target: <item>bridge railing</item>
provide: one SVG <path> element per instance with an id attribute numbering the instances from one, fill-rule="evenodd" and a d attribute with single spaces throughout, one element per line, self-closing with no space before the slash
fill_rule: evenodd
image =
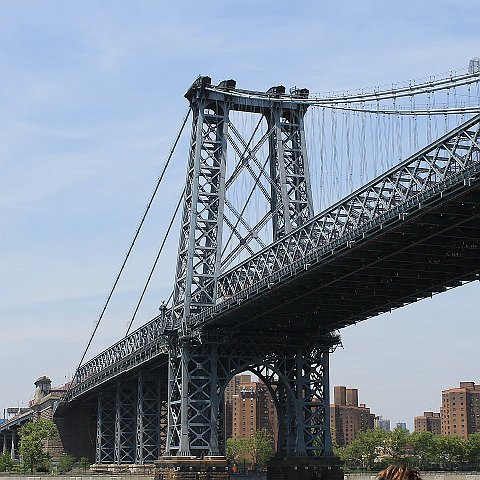
<path id="1" fill-rule="evenodd" d="M 337 240 L 382 217 L 385 213 L 390 212 L 427 192 L 442 182 L 480 162 L 479 130 L 480 126 L 480 114 L 471 119 L 339 202 L 318 215 L 308 222 L 227 272 L 219 278 L 219 297 L 227 303 L 237 301 L 238 294 L 259 285 L 269 278 L 274 279 L 275 275 L 305 258 L 309 253 L 330 245 Z M 217 305 L 206 310 L 196 317 L 196 323 L 201 324 L 204 319 L 223 307 Z"/>
<path id="2" fill-rule="evenodd" d="M 71 386 L 64 399 L 70 399 L 82 392 L 91 388 L 112 375 L 118 374 L 130 369 L 153 358 L 160 353 L 167 353 L 167 338 L 162 335 L 162 328 L 164 320 L 160 315 L 136 330 L 78 368 Z"/>

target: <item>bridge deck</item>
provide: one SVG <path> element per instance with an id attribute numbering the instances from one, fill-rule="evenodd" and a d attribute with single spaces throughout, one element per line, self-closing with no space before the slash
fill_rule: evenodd
<path id="1" fill-rule="evenodd" d="M 462 125 L 302 226 L 223 275 L 218 282 L 223 296 L 219 304 L 206 309 L 192 319 L 192 327 L 200 333 L 202 329 L 225 331 L 320 333 L 331 331 L 467 282 L 480 278 L 480 114 Z M 157 317 L 82 366 L 77 372 L 75 384 L 67 396 L 72 399 L 116 377 L 163 356 L 167 351 L 167 339 L 162 333 L 162 321 Z"/>
<path id="2" fill-rule="evenodd" d="M 340 328 L 470 281 L 480 278 L 480 191 L 478 168 L 474 177 L 470 176 L 470 186 L 462 185 L 448 192 L 444 190 L 425 199 L 426 204 L 419 199 L 401 214 L 391 215 L 381 223 L 348 238 L 311 255 L 297 266 L 278 273 L 277 282 L 271 278 L 269 287 L 264 290 L 261 286 L 232 299 L 228 308 L 221 309 L 205 321 L 209 328 L 232 328 L 264 331 L 319 332 Z"/>

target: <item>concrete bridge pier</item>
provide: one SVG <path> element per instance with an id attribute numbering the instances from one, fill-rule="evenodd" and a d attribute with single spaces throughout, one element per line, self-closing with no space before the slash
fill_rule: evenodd
<path id="1" fill-rule="evenodd" d="M 269 462 L 268 467 L 267 480 L 343 480 L 344 476 L 342 467 L 342 463 L 338 457 L 330 456 L 324 456 L 320 457 L 287 457 L 281 458 L 275 457 Z"/>

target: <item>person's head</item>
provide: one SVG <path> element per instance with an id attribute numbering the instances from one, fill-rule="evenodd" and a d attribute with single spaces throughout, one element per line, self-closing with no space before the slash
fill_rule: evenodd
<path id="1" fill-rule="evenodd" d="M 421 480 L 420 476 L 418 471 L 404 465 L 389 465 L 387 468 L 379 472 L 376 479 L 383 480 Z"/>

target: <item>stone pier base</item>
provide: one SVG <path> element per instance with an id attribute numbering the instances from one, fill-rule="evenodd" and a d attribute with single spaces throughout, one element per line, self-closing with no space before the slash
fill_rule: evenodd
<path id="1" fill-rule="evenodd" d="M 267 480 L 343 480 L 344 476 L 341 460 L 337 457 L 330 456 L 328 457 L 274 457 L 268 462 L 267 469 Z"/>
<path id="2" fill-rule="evenodd" d="M 225 457 L 207 456 L 202 459 L 194 457 L 163 457 L 155 462 L 155 480 L 229 480 L 229 471 L 228 464 Z"/>

